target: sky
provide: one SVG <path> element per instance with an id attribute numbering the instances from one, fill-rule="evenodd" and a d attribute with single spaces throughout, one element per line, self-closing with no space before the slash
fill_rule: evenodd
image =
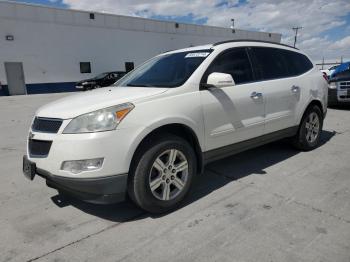
<path id="1" fill-rule="evenodd" d="M 341 56 L 350 59 L 350 0 L 11 0 L 13 1 L 39 4 L 57 7 L 127 15 L 189 23 L 227 27 L 231 27 L 231 18 L 235 18 L 235 27 L 239 29 L 274 32 L 282 34 L 282 43 L 293 45 L 294 35 L 293 27 L 301 27 L 297 47 L 309 54 L 314 61 L 321 61 L 323 57 L 327 60 L 332 59 L 340 60 Z"/>

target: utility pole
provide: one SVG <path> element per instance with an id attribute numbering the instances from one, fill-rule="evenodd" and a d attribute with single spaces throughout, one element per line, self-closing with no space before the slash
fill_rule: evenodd
<path id="1" fill-rule="evenodd" d="M 235 28 L 234 25 L 235 27 L 234 23 L 235 19 L 231 19 L 232 25 L 231 24 L 232 33 L 235 33 Z"/>
<path id="2" fill-rule="evenodd" d="M 322 64 L 322 71 L 324 69 L 324 65 L 325 61 L 324 62 L 324 57 L 323 55 Z"/>
<path id="3" fill-rule="evenodd" d="M 295 27 L 291 28 L 295 31 L 294 46 L 295 48 L 296 46 L 296 45 L 298 33 L 299 30 L 303 28 L 301 27 Z"/>

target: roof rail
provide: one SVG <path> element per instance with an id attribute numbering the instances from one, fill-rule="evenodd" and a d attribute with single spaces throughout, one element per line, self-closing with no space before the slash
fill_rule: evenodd
<path id="1" fill-rule="evenodd" d="M 213 46 L 215 46 L 227 43 L 242 42 L 252 42 L 263 43 L 274 44 L 283 46 L 291 48 L 298 50 L 299 50 L 298 48 L 284 44 L 280 43 L 278 43 L 270 41 L 257 40 L 245 39 L 241 39 L 237 40 L 231 40 L 221 41 L 213 44 Z"/>

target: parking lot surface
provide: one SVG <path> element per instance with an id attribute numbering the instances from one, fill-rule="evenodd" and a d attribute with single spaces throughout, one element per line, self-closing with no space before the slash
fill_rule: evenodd
<path id="1" fill-rule="evenodd" d="M 293 149 L 284 141 L 269 144 L 213 163 L 207 166 L 203 175 L 198 178 L 190 195 L 183 206 L 174 212 L 160 216 L 154 216 L 140 210 L 129 202 L 106 206 L 94 205 L 59 196 L 55 190 L 46 187 L 44 180 L 38 177 L 32 182 L 24 178 L 21 171 L 22 155 L 26 153 L 25 146 L 29 126 L 36 109 L 40 106 L 68 94 L 41 95 L 10 97 L 0 97 L 0 233 L 0 261 L 279 261 L 350 261 L 350 108 L 329 109 L 325 123 L 321 146 L 312 152 L 300 152 Z"/>

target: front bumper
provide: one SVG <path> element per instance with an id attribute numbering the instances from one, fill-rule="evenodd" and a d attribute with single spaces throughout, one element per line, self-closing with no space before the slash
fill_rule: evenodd
<path id="1" fill-rule="evenodd" d="M 34 175 L 38 175 L 42 177 L 47 181 L 47 185 L 56 189 L 73 195 L 80 199 L 90 202 L 99 203 L 112 203 L 122 201 L 125 197 L 127 189 L 127 176 L 133 154 L 139 142 L 137 135 L 143 127 L 137 126 L 130 128 L 110 131 L 106 132 L 79 134 L 63 134 L 62 132 L 69 121 L 65 120 L 57 133 L 42 133 L 31 130 L 30 139 L 41 141 L 51 141 L 51 145 L 47 154 L 40 157 L 32 154 L 28 142 L 27 149 L 27 160 L 34 165 Z M 61 168 L 63 161 L 69 161 L 91 159 L 104 158 L 101 168 L 95 170 L 83 171 L 79 173 L 72 173 Z"/>
<path id="2" fill-rule="evenodd" d="M 329 105 L 344 104 L 348 104 L 350 103 L 350 99 L 348 98 L 343 98 L 343 96 L 347 96 L 348 92 L 347 90 L 340 90 L 337 88 L 335 89 L 328 89 L 328 103 Z"/>
<path id="3" fill-rule="evenodd" d="M 338 103 L 337 93 L 337 89 L 328 89 L 328 104 L 332 105 L 333 104 Z"/>
<path id="4" fill-rule="evenodd" d="M 139 132 L 139 127 L 95 133 L 77 134 L 62 134 L 62 132 L 55 134 L 42 133 L 31 131 L 34 140 L 41 141 L 52 141 L 48 154 L 42 157 L 32 155 L 27 144 L 27 155 L 29 160 L 35 163 L 37 168 L 48 172 L 56 176 L 81 179 L 90 178 L 96 178 L 113 176 L 117 174 L 125 174 L 129 172 L 130 163 L 134 152 L 138 144 L 136 137 Z M 103 164 L 101 168 L 93 171 L 86 171 L 76 174 L 60 169 L 64 161 L 69 161 L 91 159 L 104 158 Z M 65 121 L 61 130 L 65 126 Z"/>
<path id="5" fill-rule="evenodd" d="M 33 175 L 29 178 L 34 180 L 34 176 L 37 175 L 45 179 L 47 186 L 68 194 L 74 197 L 87 202 L 101 204 L 107 204 L 119 202 L 125 200 L 127 189 L 127 174 L 118 175 L 94 178 L 75 178 L 56 176 L 45 170 L 36 167 L 35 163 L 29 161 L 25 155 L 23 158 L 23 167 L 30 165 L 33 170 L 29 172 Z M 28 170 L 23 170 L 26 176 L 28 177 Z"/>

